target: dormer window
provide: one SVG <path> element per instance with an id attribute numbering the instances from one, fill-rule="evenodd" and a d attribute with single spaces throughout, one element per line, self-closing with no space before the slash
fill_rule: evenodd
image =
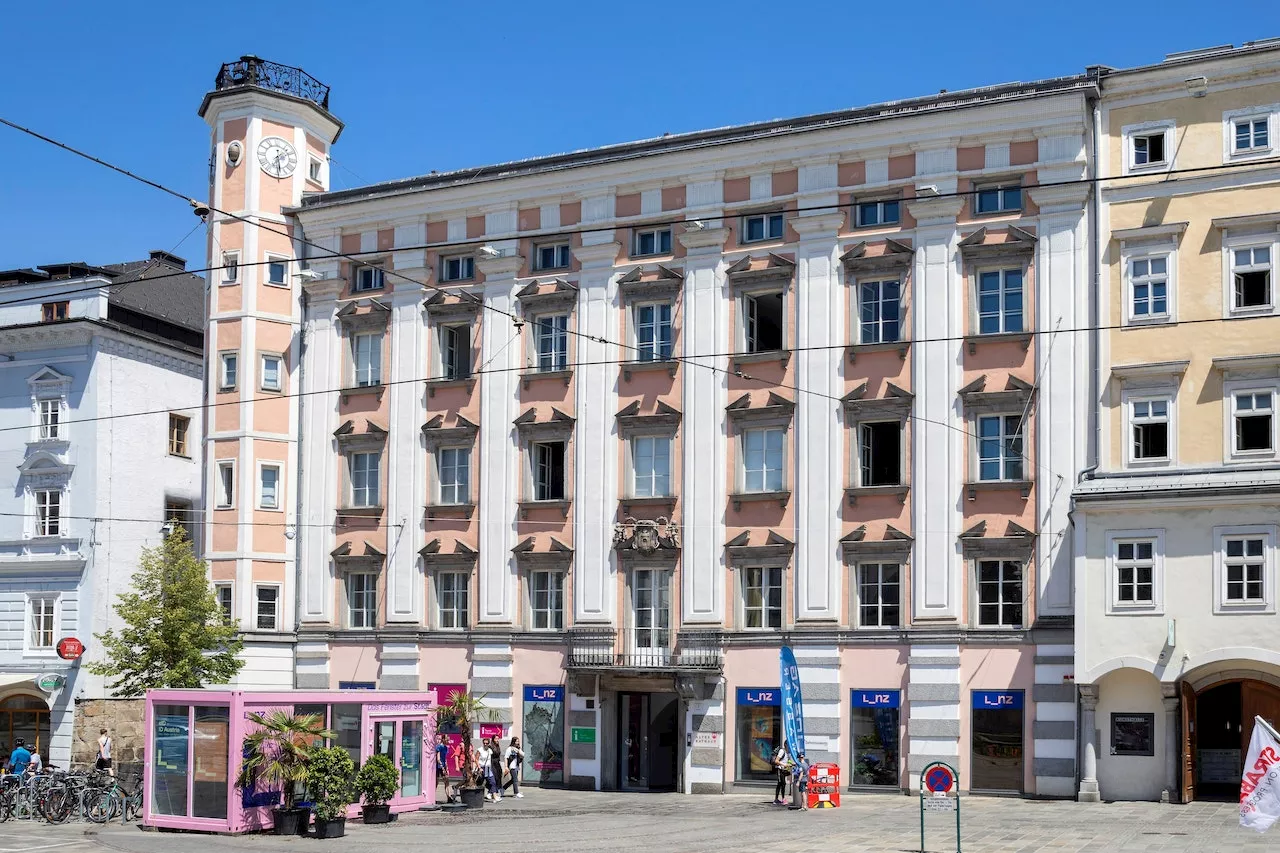
<path id="1" fill-rule="evenodd" d="M 69 301 L 48 302 L 42 305 L 42 322 L 52 322 L 66 320 L 69 315 Z"/>

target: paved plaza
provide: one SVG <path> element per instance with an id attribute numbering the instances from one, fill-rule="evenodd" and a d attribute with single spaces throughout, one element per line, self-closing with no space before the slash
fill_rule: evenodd
<path id="1" fill-rule="evenodd" d="M 494 853 L 549 851 L 660 851 L 664 853 L 752 851 L 869 851 L 895 853 L 919 850 L 918 806 L 916 798 L 884 795 L 845 795 L 843 808 L 797 813 L 765 803 L 766 795 L 699 796 L 588 793 L 532 789 L 523 800 L 508 800 L 471 814 L 414 813 L 392 825 L 372 827 L 350 822 L 347 839 L 332 842 L 261 835 L 234 837 L 140 831 L 137 827 L 69 825 L 57 827 L 16 823 L 0 825 L 0 852 L 45 851 L 52 853 L 266 853 L 313 850 L 428 853 L 444 850 L 473 850 Z M 1143 803 L 1082 805 L 1071 802 L 971 797 L 963 802 L 963 850 L 967 853 L 1034 853 L 1068 851 L 1228 851 L 1275 849 L 1280 843 L 1280 828 L 1265 836 L 1238 827 L 1235 805 L 1228 803 L 1198 803 L 1185 807 Z M 926 816 L 928 851 L 954 851 L 953 816 L 940 813 Z"/>

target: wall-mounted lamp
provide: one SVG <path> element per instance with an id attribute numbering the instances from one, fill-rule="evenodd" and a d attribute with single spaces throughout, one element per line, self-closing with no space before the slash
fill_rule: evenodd
<path id="1" fill-rule="evenodd" d="M 1185 82 L 1188 92 L 1194 97 L 1204 97 L 1208 90 L 1207 77 L 1203 76 L 1197 76 L 1195 77 L 1187 78 Z"/>

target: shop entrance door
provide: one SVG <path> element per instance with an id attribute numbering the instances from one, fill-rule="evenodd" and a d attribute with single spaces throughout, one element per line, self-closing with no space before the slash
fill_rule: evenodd
<path id="1" fill-rule="evenodd" d="M 430 736 L 431 731 L 426 717 L 414 717 L 394 718 L 378 716 L 371 720 L 373 740 L 371 754 L 385 755 L 400 769 L 400 787 L 395 797 L 390 801 L 391 806 L 424 802 L 429 793 L 434 791 L 434 775 L 428 774 L 424 768 L 423 754 L 435 754 L 424 745 L 424 739 Z"/>
<path id="2" fill-rule="evenodd" d="M 619 693 L 619 788 L 624 791 L 674 791 L 677 783 L 678 737 L 678 713 L 679 703 L 676 695 L 668 693 Z"/>
<path id="3" fill-rule="evenodd" d="M 1274 725 L 1280 720 L 1280 689 L 1261 681 L 1243 680 L 1222 683 L 1195 694 L 1189 704 L 1184 683 L 1184 763 L 1189 758 L 1191 779 L 1184 779 L 1184 802 L 1193 798 L 1226 801 L 1237 801 L 1244 760 L 1252 734 L 1255 715 Z M 1188 704 L 1191 709 L 1188 721 Z"/>
<path id="4" fill-rule="evenodd" d="M 1022 792 L 1024 779 L 1024 720 L 1022 691 L 973 691 L 972 697 L 971 725 L 972 729 L 972 751 L 969 790 L 997 792 Z"/>

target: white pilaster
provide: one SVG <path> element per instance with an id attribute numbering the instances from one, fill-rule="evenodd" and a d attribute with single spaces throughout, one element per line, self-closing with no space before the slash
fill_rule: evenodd
<path id="1" fill-rule="evenodd" d="M 961 506 L 966 440 L 957 392 L 961 375 L 961 337 L 964 333 L 965 300 L 957 249 L 958 236 L 955 220 L 962 203 L 956 198 L 914 200 L 907 204 L 917 221 L 916 248 L 910 291 L 912 300 L 912 378 L 915 401 L 912 423 L 912 502 L 914 545 L 912 576 L 913 620 L 956 620 L 960 617 L 961 571 L 957 540 L 962 519 Z"/>
<path id="2" fill-rule="evenodd" d="M 391 297 L 390 344 L 390 376 L 396 381 L 388 387 L 389 419 L 385 461 L 387 476 L 387 507 L 384 519 L 387 529 L 387 567 L 386 619 L 390 623 L 422 623 L 424 603 L 423 577 L 417 566 L 417 552 L 424 500 L 426 462 L 420 427 L 425 418 L 425 390 L 420 382 L 405 381 L 423 376 L 425 333 L 421 310 L 423 287 L 415 282 L 396 277 Z M 424 275 L 423 269 L 396 269 L 413 280 Z"/>
<path id="3" fill-rule="evenodd" d="M 575 622 L 614 623 L 616 605 L 615 586 L 616 556 L 612 547 L 613 525 L 617 508 L 619 447 L 615 419 L 618 408 L 618 365 L 610 363 L 624 356 L 615 343 L 591 339 L 599 337 L 612 342 L 617 336 L 618 291 L 612 266 L 620 248 L 617 243 L 607 242 L 579 248 L 575 254 L 582 266 L 579 282 L 576 329 L 582 336 L 574 338 L 575 367 L 574 490 L 573 494 L 574 600 Z"/>

